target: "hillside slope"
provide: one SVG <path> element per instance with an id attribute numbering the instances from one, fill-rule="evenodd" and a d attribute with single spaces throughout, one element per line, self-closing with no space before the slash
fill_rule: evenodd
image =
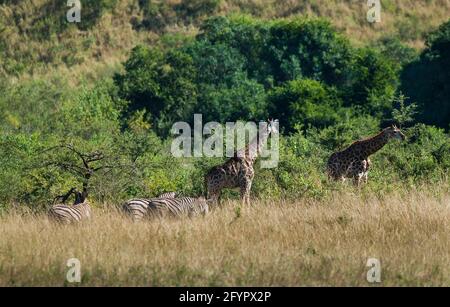
<path id="1" fill-rule="evenodd" d="M 0 7 L 0 75 L 23 78 L 32 75 L 62 75 L 70 80 L 95 79 L 117 69 L 132 47 L 139 43 L 172 45 L 184 40 L 197 33 L 200 22 L 209 16 L 241 13 L 266 18 L 274 18 L 300 16 L 325 17 L 357 44 L 368 44 L 384 37 L 398 37 L 404 42 L 417 48 L 422 48 L 424 35 L 450 17 L 450 0 L 438 0 L 434 1 L 422 0 L 382 0 L 382 22 L 374 25 L 366 22 L 367 2 L 362 0 L 332 1 L 318 0 L 314 1 L 298 0 L 180 0 L 157 1 L 145 0 L 104 0 L 98 1 L 82 0 L 82 21 L 78 24 L 69 24 L 66 20 L 67 8 L 64 1 L 48 0 L 17 1 L 11 0 L 1 0 Z"/>

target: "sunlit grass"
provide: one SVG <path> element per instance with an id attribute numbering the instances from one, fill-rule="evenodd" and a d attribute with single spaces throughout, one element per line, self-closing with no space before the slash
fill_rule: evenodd
<path id="1" fill-rule="evenodd" d="M 69 285 L 65 280 L 67 270 L 66 263 L 69 258 L 78 258 L 81 262 L 82 281 L 80 285 L 199 286 L 298 286 L 312 285 L 370 286 L 366 279 L 368 258 L 379 258 L 382 268 L 382 286 L 420 285 L 425 286 L 450 286 L 450 280 L 450 195 L 431 196 L 428 192 L 417 191 L 401 196 L 397 192 L 379 197 L 340 192 L 327 201 L 275 202 L 255 201 L 249 208 L 234 202 L 226 203 L 205 217 L 179 220 L 157 220 L 134 223 L 115 210 L 97 208 L 91 221 L 82 225 L 58 226 L 48 221 L 45 215 L 33 216 L 27 213 L 9 212 L 0 217 L 0 286 L 22 285 Z"/>

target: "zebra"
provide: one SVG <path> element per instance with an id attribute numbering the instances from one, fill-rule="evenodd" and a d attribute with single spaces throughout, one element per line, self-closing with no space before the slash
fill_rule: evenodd
<path id="1" fill-rule="evenodd" d="M 141 199 L 133 199 L 126 202 L 123 206 L 124 211 L 132 216 L 134 221 L 141 220 L 145 217 L 181 217 L 186 216 L 190 217 L 200 215 L 206 215 L 209 211 L 209 207 L 206 200 L 202 197 L 198 198 L 186 197 L 180 198 L 163 198 Z"/>
<path id="2" fill-rule="evenodd" d="M 49 214 L 50 218 L 58 222 L 65 224 L 75 223 L 80 222 L 84 220 L 90 219 L 91 215 L 91 209 L 89 204 L 86 200 L 87 193 L 85 189 L 80 193 L 73 187 L 66 195 L 62 196 L 63 200 L 63 204 L 59 204 L 55 205 L 49 210 Z M 71 194 L 75 194 L 75 201 L 72 206 L 64 204 L 64 203 Z"/>
<path id="3" fill-rule="evenodd" d="M 177 194 L 175 193 L 177 192 L 166 192 L 168 193 L 164 193 L 157 197 L 160 198 L 175 198 Z"/>
<path id="4" fill-rule="evenodd" d="M 123 207 L 124 211 L 132 215 L 134 219 L 142 219 L 143 216 L 147 214 L 147 211 L 148 205 L 151 199 L 132 199 L 123 205 Z M 167 192 L 158 196 L 157 198 L 171 198 L 169 199 L 175 198 L 176 194 L 176 192 Z"/>

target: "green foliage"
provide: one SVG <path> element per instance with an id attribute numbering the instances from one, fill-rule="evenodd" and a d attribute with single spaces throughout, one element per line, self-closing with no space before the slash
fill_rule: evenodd
<path id="1" fill-rule="evenodd" d="M 406 105 L 405 103 L 407 99 L 401 92 L 394 100 L 395 103 L 398 104 L 398 108 L 393 110 L 392 112 L 392 116 L 395 121 L 400 125 L 400 127 L 404 126 L 406 124 L 412 123 L 414 120 L 415 115 L 417 114 L 416 109 L 417 111 L 417 104 L 413 103 Z"/>
<path id="2" fill-rule="evenodd" d="M 394 65 L 388 60 L 375 50 L 367 49 L 355 50 L 355 56 L 352 63 L 351 76 L 347 87 L 346 87 L 344 96 L 345 106 L 351 106 L 360 107 L 365 111 L 373 115 L 380 117 L 392 108 L 392 100 L 398 83 Z"/>
<path id="3" fill-rule="evenodd" d="M 394 36 L 389 36 L 385 37 L 373 44 L 373 48 L 379 49 L 381 53 L 390 60 L 398 64 L 398 69 L 401 69 L 404 65 L 408 64 L 417 58 L 418 53 L 415 49 L 410 47 L 403 43 L 398 37 Z"/>
<path id="4" fill-rule="evenodd" d="M 450 67 L 450 21 L 441 26 L 438 30 L 429 35 L 426 43 L 427 47 L 418 59 L 406 67 L 402 74 L 402 90 L 414 101 L 418 103 L 420 112 L 417 119 L 425 123 L 435 125 L 448 129 L 450 126 L 450 70 L 447 68 Z"/>
<path id="5" fill-rule="evenodd" d="M 131 106 L 133 110 L 144 108 L 149 112 L 149 117 L 151 122 L 156 122 L 155 129 L 165 136 L 174 122 L 185 119 L 192 113 L 196 103 L 197 91 L 197 87 L 194 81 L 196 77 L 196 71 L 193 65 L 192 58 L 185 53 L 175 50 L 169 52 L 164 54 L 157 50 L 140 46 L 133 49 L 132 54 L 129 59 L 125 64 L 127 74 L 123 75 L 116 75 L 115 79 L 120 91 L 120 95 L 132 102 Z"/>
<path id="6" fill-rule="evenodd" d="M 317 81 L 308 79 L 304 79 L 289 82 L 283 87 L 274 88 L 270 96 L 271 107 L 270 110 L 270 115 L 283 119 L 282 124 L 288 132 L 292 132 L 297 125 L 300 124 L 306 127 L 313 126 L 322 128 L 327 126 L 336 124 L 340 118 L 336 110 L 340 110 L 341 104 L 339 99 L 334 91 Z"/>
<path id="7" fill-rule="evenodd" d="M 291 80 L 304 77 L 323 81 L 329 85 L 341 85 L 347 67 L 350 63 L 351 59 L 351 49 L 347 40 L 338 34 L 328 21 L 320 20 L 297 19 L 295 20 L 283 20 L 274 22 L 270 29 L 270 37 L 267 45 L 264 49 L 264 57 L 270 64 L 274 79 L 279 82 Z"/>
<path id="8" fill-rule="evenodd" d="M 175 121 L 192 121 L 194 112 L 202 113 L 204 121 L 256 121 L 270 117 L 279 118 L 283 129 L 280 141 L 280 164 L 274 169 L 257 169 L 252 194 L 260 198 L 324 198 L 337 189 L 350 188 L 329 183 L 325 174 L 325 162 L 333 152 L 344 148 L 356 140 L 378 133 L 391 118 L 404 127 L 408 138 L 406 142 L 393 141 L 373 157 L 373 165 L 367 190 L 382 193 L 391 189 L 431 182 L 448 182 L 450 148 L 449 135 L 442 129 L 417 123 L 422 121 L 448 128 L 448 58 L 449 25 L 445 24 L 428 38 L 427 48 L 419 58 L 414 60 L 413 52 L 395 40 L 383 41 L 372 49 L 354 47 L 326 21 L 313 19 L 274 20 L 268 21 L 237 15 L 228 17 L 214 17 L 207 20 L 195 38 L 162 43 L 165 48 L 138 46 L 133 49 L 120 74 L 91 83 L 80 81 L 81 85 L 72 86 L 63 78 L 31 81 L 30 78 L 13 82 L 0 80 L 0 203 L 20 203 L 38 209 L 48 206 L 54 197 L 75 186 L 79 187 L 84 179 L 61 165 L 82 165 L 74 151 L 61 148 L 60 144 L 69 144 L 81 152 L 101 151 L 106 157 L 95 165 L 104 167 L 90 178 L 91 198 L 96 203 L 116 204 L 134 196 L 147 197 L 174 190 L 190 196 L 204 194 L 203 176 L 210 167 L 219 164 L 223 159 L 175 159 L 170 152 L 169 129 Z M 203 16 L 216 9 L 220 1 L 211 1 L 204 7 L 201 1 L 182 1 L 176 14 L 193 14 L 192 9 Z M 21 62 L 6 53 L 0 53 L 1 70 L 15 73 L 25 69 Z M 149 14 L 156 8 L 156 15 L 163 14 L 165 2 L 140 1 Z M 38 27 L 44 38 L 56 31 L 49 20 L 42 20 Z M 398 94 L 398 76 L 403 64 L 408 66 L 402 74 L 403 94 Z M 115 1 L 102 1 L 104 10 L 114 10 Z M 67 61 L 77 62 L 77 48 L 67 55 Z M 406 95 L 419 105 L 406 103 Z M 237 198 L 237 193 L 229 192 L 225 196 Z M 0 40 L 0 48 L 5 47 L 5 41 Z"/>
<path id="9" fill-rule="evenodd" d="M 449 142 L 449 137 L 443 130 L 419 124 L 407 130 L 408 139 L 406 143 L 400 144 L 396 143 L 390 144 L 389 149 L 395 146 L 395 150 L 384 150 L 378 157 L 376 164 L 385 165 L 377 170 L 379 174 L 388 178 L 393 178 L 397 177 L 397 180 L 411 181 L 420 180 L 437 181 L 447 176 L 449 171 L 448 159 L 449 149 L 447 145 Z"/>
<path id="10" fill-rule="evenodd" d="M 267 115 L 283 118 L 286 131 L 293 131 L 297 124 L 321 127 L 335 124 L 343 115 L 341 100 L 345 102 L 345 107 L 356 107 L 379 117 L 389 113 L 397 84 L 396 67 L 380 53 L 366 49 L 353 49 L 347 40 L 326 21 L 319 19 L 298 19 L 267 22 L 249 17 L 236 15 L 229 17 L 214 17 L 207 20 L 201 28 L 201 32 L 194 41 L 184 46 L 164 51 L 142 47 L 135 48 L 125 65 L 125 74 L 115 76 L 122 97 L 130 101 L 132 110 L 146 109 L 157 126 L 160 135 L 167 136 L 171 121 L 178 120 L 191 121 L 192 111 L 201 112 L 206 120 L 223 122 L 229 120 L 258 120 Z M 168 62 L 173 55 L 177 55 L 179 66 Z M 166 80 L 165 75 L 174 70 L 178 73 Z"/>

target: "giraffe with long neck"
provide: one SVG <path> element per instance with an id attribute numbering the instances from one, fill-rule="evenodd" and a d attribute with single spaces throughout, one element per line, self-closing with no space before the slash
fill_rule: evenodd
<path id="1" fill-rule="evenodd" d="M 224 164 L 213 167 L 205 176 L 205 184 L 207 192 L 207 199 L 213 201 L 214 203 L 218 203 L 222 189 L 227 188 L 239 188 L 242 202 L 245 204 L 250 204 L 250 192 L 255 172 L 254 171 L 254 163 L 261 152 L 263 147 L 271 133 L 277 132 L 277 122 L 273 121 L 269 121 L 269 124 L 265 126 L 263 131 L 257 136 L 244 148 L 235 152 L 233 157 L 227 160 Z"/>
<path id="2" fill-rule="evenodd" d="M 344 150 L 332 154 L 327 163 L 327 172 L 330 179 L 343 181 L 347 178 L 353 179 L 355 185 L 359 186 L 363 180 L 367 183 L 368 179 L 368 174 L 371 163 L 369 157 L 380 150 L 392 139 L 406 140 L 406 136 L 395 126 L 393 126 L 385 129 L 373 137 L 357 141 Z"/>

